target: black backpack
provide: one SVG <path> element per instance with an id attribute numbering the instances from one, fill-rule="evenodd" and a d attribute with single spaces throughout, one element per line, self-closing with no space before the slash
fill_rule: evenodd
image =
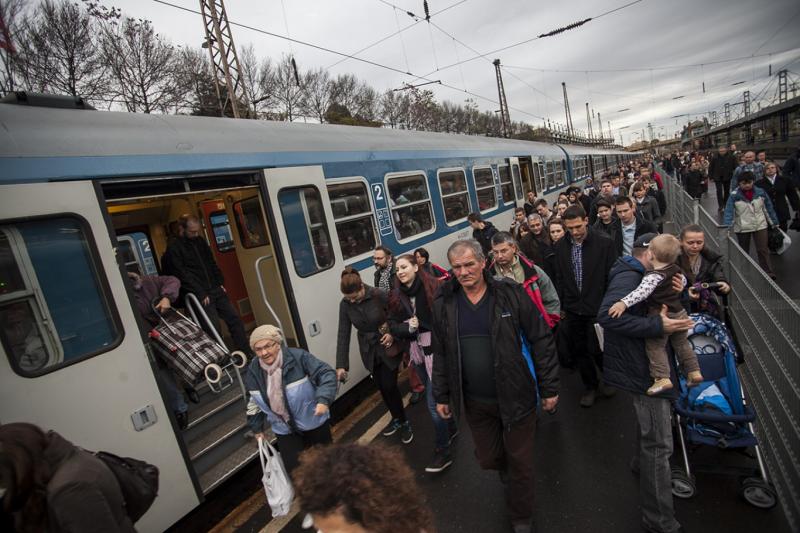
<path id="1" fill-rule="evenodd" d="M 151 506 L 157 495 L 159 483 L 159 471 L 157 467 L 141 460 L 125 457 L 120 457 L 109 452 L 99 451 L 94 455 L 103 461 L 114 474 L 120 486 L 124 500 L 127 514 L 133 523 L 137 522 Z"/>

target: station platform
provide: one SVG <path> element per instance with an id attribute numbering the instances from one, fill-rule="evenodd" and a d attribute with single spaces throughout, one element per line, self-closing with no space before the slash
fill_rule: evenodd
<path id="1" fill-rule="evenodd" d="M 641 531 L 637 477 L 629 470 L 629 462 L 635 450 L 635 420 L 630 395 L 620 392 L 612 398 L 599 398 L 592 409 L 579 407 L 582 385 L 578 374 L 562 371 L 562 387 L 557 414 L 541 414 L 536 431 L 536 500 L 533 504 L 539 533 L 571 531 L 632 533 Z M 433 428 L 426 407 L 422 402 L 407 408 L 415 435 L 412 444 L 403 445 L 397 436 L 386 438 L 377 433 L 387 421 L 386 410 L 373 393 L 347 418 L 337 425 L 347 430 L 334 432 L 336 440 L 353 441 L 381 440 L 397 447 L 403 451 L 435 516 L 438 533 L 502 533 L 510 530 L 500 480 L 496 472 L 482 470 L 478 467 L 469 430 L 463 420 L 453 448 L 455 460 L 450 468 L 439 474 L 426 474 L 423 469 L 432 456 Z M 780 505 L 768 511 L 752 507 L 738 496 L 737 477 L 706 473 L 696 471 L 697 495 L 691 500 L 675 499 L 676 514 L 685 531 L 770 532 L 788 532 L 789 528 Z M 221 488 L 213 498 L 230 500 L 225 503 L 210 502 L 176 525 L 173 531 L 204 530 L 215 532 L 271 532 L 302 533 L 302 513 L 272 521 L 260 481 L 260 465 L 255 464 Z M 755 460 L 736 452 L 702 448 L 693 455 L 694 462 L 731 466 L 753 466 Z"/>

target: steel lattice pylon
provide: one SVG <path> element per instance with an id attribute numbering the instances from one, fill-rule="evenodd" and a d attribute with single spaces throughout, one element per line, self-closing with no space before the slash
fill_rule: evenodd
<path id="1" fill-rule="evenodd" d="M 201 9 L 206 35 L 206 40 L 204 46 L 208 48 L 214 73 L 216 90 L 222 117 L 229 107 L 235 118 L 245 118 L 247 113 L 246 97 L 242 85 L 240 66 L 223 0 L 200 0 Z"/>
<path id="2" fill-rule="evenodd" d="M 501 72 L 499 59 L 495 59 L 493 63 L 496 69 L 496 73 L 499 97 L 501 120 L 502 120 L 503 132 L 504 137 L 509 137 L 510 135 L 511 121 L 504 89 Z"/>

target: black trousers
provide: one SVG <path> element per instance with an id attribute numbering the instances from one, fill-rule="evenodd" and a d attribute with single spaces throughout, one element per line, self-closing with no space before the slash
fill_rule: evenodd
<path id="1" fill-rule="evenodd" d="M 286 435 L 276 435 L 278 448 L 287 471 L 290 475 L 299 463 L 299 456 L 304 450 L 316 445 L 328 444 L 332 443 L 332 438 L 330 424 L 329 420 L 317 428 L 308 431 L 293 433 Z"/>
<path id="2" fill-rule="evenodd" d="M 724 209 L 727 203 L 728 199 L 730 195 L 730 181 L 725 182 L 723 181 L 715 180 L 716 194 L 719 209 Z"/>
<path id="3" fill-rule="evenodd" d="M 397 382 L 399 370 L 399 367 L 393 369 L 384 363 L 380 357 L 376 357 L 373 366 L 372 376 L 380 392 L 384 402 L 389 410 L 393 418 L 403 422 L 407 421 L 403 405 L 402 398 Z"/>
<path id="4" fill-rule="evenodd" d="M 245 354 L 250 354 L 249 341 L 245 332 L 243 324 L 238 314 L 234 308 L 228 296 L 222 289 L 218 287 L 209 292 L 209 304 L 204 306 L 204 310 L 213 324 L 219 329 L 219 322 L 221 317 L 231 334 L 234 345 L 234 349 L 242 350 Z M 204 323 L 202 329 L 207 329 Z"/>
<path id="5" fill-rule="evenodd" d="M 572 358 L 580 373 L 584 385 L 587 390 L 595 390 L 599 384 L 598 370 L 602 372 L 602 355 L 594 327 L 597 317 L 580 315 L 565 311 L 565 318 L 561 322 L 558 328 L 565 328 L 564 337 L 569 343 L 569 348 Z"/>

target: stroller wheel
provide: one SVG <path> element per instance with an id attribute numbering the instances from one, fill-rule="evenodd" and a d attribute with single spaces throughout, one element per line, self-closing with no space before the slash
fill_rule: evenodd
<path id="1" fill-rule="evenodd" d="M 696 495 L 696 488 L 695 481 L 693 476 L 687 476 L 686 472 L 679 468 L 676 467 L 671 470 L 672 492 L 673 496 L 683 499 L 689 499 Z"/>
<path id="2" fill-rule="evenodd" d="M 776 505 L 777 499 L 775 491 L 771 485 L 760 478 L 755 477 L 751 477 L 745 479 L 742 483 L 740 490 L 740 495 L 750 504 L 756 507 L 764 509 L 770 509 Z"/>
<path id="3" fill-rule="evenodd" d="M 205 367 L 204 372 L 206 380 L 209 384 L 215 384 L 219 382 L 222 376 L 222 370 L 220 366 L 216 364 L 212 363 Z"/>
<path id="4" fill-rule="evenodd" d="M 230 358 L 234 366 L 241 369 L 247 364 L 247 357 L 242 351 L 236 350 L 238 351 L 234 351 L 230 354 Z"/>

